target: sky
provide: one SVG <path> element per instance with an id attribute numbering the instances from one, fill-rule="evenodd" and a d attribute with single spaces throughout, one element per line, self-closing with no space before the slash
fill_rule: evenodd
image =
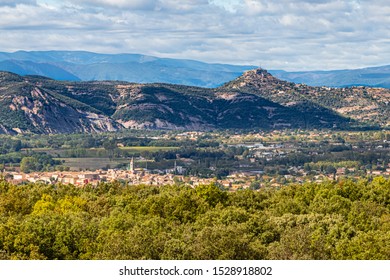
<path id="1" fill-rule="evenodd" d="M 348 69 L 390 64 L 390 1 L 386 0 L 213 0 L 72 0 L 65 1 L 52 0 L 0 0 L 0 51 L 11 52 L 19 50 L 82 50 L 103 53 L 135 53 L 162 57 L 192 59 L 212 63 L 222 63 L 258 66 L 267 69 L 282 69 L 286 71 Z"/>

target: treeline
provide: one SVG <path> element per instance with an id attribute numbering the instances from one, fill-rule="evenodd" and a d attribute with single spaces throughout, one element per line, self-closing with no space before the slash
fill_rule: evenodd
<path id="1" fill-rule="evenodd" d="M 215 185 L 203 185 L 194 189 L 181 186 L 126 186 L 118 182 L 101 184 L 97 187 L 78 188 L 70 185 L 53 185 L 33 184 L 16 186 L 4 181 L 0 181 L 0 258 L 5 259 L 386 259 L 390 259 L 390 180 L 379 177 L 372 180 L 329 182 L 318 184 L 291 185 L 280 189 L 263 189 L 255 191 L 224 192 Z"/>
<path id="2" fill-rule="evenodd" d="M 14 151 L 18 151 L 22 148 L 32 149 L 37 148 L 54 149 L 58 149 L 62 148 L 67 149 L 71 148 L 78 149 L 103 148 L 108 148 L 112 146 L 117 147 L 117 145 L 126 146 L 143 146 L 184 147 L 219 147 L 219 142 L 207 136 L 200 137 L 196 140 L 183 139 L 179 140 L 175 139 L 175 133 L 167 131 L 147 131 L 147 136 L 142 130 L 125 130 L 127 131 L 95 134 L 61 134 L 45 135 L 33 134 L 18 136 L 0 135 L 0 153 L 6 153 Z"/>
<path id="3" fill-rule="evenodd" d="M 5 154 L 0 154 L 0 170 L 4 169 L 6 164 L 15 164 L 20 166 L 20 171 L 27 173 L 37 171 L 46 171 L 63 170 L 67 167 L 61 166 L 62 162 L 58 160 L 54 160 L 52 156 L 45 153 L 39 152 L 31 152 L 27 153 L 15 152 Z"/>

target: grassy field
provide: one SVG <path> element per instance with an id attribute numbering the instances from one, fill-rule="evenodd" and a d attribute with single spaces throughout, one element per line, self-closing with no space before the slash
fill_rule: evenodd
<path id="1" fill-rule="evenodd" d="M 145 151 L 153 152 L 162 151 L 167 151 L 176 150 L 180 148 L 178 147 L 170 147 L 152 146 L 127 146 L 125 147 L 117 147 L 121 150 L 137 153 Z M 94 151 L 104 151 L 104 148 L 92 148 L 90 149 L 87 150 Z"/>
<path id="2" fill-rule="evenodd" d="M 153 152 L 160 151 L 164 151 L 175 150 L 179 148 L 177 147 L 162 147 L 144 146 L 130 146 L 128 147 L 118 147 L 122 150 L 138 152 L 147 151 Z"/>
<path id="3" fill-rule="evenodd" d="M 97 169 L 108 168 L 115 168 L 117 165 L 126 163 L 130 162 L 126 159 L 115 159 L 111 160 L 108 158 L 58 158 L 56 159 L 64 161 L 63 165 L 66 166 L 70 167 L 70 170 L 73 171 L 85 170 L 89 170 L 93 171 Z"/>
<path id="4" fill-rule="evenodd" d="M 58 148 L 54 149 L 46 148 L 33 148 L 28 151 L 42 152 L 53 156 L 55 159 L 63 161 L 63 165 L 69 167 L 71 171 L 88 170 L 92 170 L 108 168 L 115 168 L 119 165 L 128 164 L 130 159 L 122 158 L 115 158 L 111 160 L 109 159 L 107 151 L 103 148 L 92 148 L 88 149 L 78 148 L 74 149 L 66 148 Z M 176 150 L 178 147 L 145 146 L 144 146 L 128 146 L 124 147 L 117 147 L 125 153 L 124 157 L 130 157 L 134 154 L 135 155 L 147 151 L 151 152 L 166 151 Z M 143 162 L 139 162 L 137 167 L 143 167 L 147 164 Z"/>
<path id="5" fill-rule="evenodd" d="M 46 148 L 32 148 L 34 149 L 29 149 L 30 151 L 41 152 L 48 154 L 54 157 L 67 158 L 107 158 L 108 156 L 107 151 L 103 148 L 92 148 L 88 149 L 80 148 L 73 149 L 67 148 L 58 148 L 54 149 Z M 126 147 L 117 147 L 128 155 L 136 154 L 142 152 L 148 151 L 149 152 L 165 151 L 169 151 L 178 149 L 178 147 L 171 147 L 149 146 L 130 146 Z M 74 156 L 78 153 L 83 153 L 78 156 Z"/>

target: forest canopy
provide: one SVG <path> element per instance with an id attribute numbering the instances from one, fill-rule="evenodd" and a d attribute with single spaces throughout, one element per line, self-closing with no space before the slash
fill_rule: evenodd
<path id="1" fill-rule="evenodd" d="M 318 183 L 293 184 L 279 189 L 242 190 L 234 192 L 224 191 L 214 184 L 191 188 L 177 185 L 163 186 L 125 185 L 119 182 L 102 183 L 95 187 L 88 186 L 81 188 L 70 185 L 54 185 L 36 184 L 14 185 L 4 180 L 0 181 L 0 259 L 199 259 L 390 259 L 390 180 L 378 177 L 371 180 L 351 181 L 347 180 Z"/>

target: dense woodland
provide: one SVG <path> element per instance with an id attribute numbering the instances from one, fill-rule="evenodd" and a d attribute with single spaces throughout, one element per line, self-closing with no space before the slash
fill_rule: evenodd
<path id="1" fill-rule="evenodd" d="M 213 184 L 190 188 L 178 185 L 154 187 L 150 186 L 129 186 L 117 182 L 101 184 L 97 187 L 78 188 L 71 185 L 51 185 L 29 184 L 16 186 L 4 180 L 0 181 L 0 258 L 5 259 L 390 259 L 390 180 L 378 177 L 371 180 L 351 181 L 347 180 L 288 185 L 282 188 L 263 188 L 258 191 L 245 190 L 234 192 L 223 191 Z"/>

